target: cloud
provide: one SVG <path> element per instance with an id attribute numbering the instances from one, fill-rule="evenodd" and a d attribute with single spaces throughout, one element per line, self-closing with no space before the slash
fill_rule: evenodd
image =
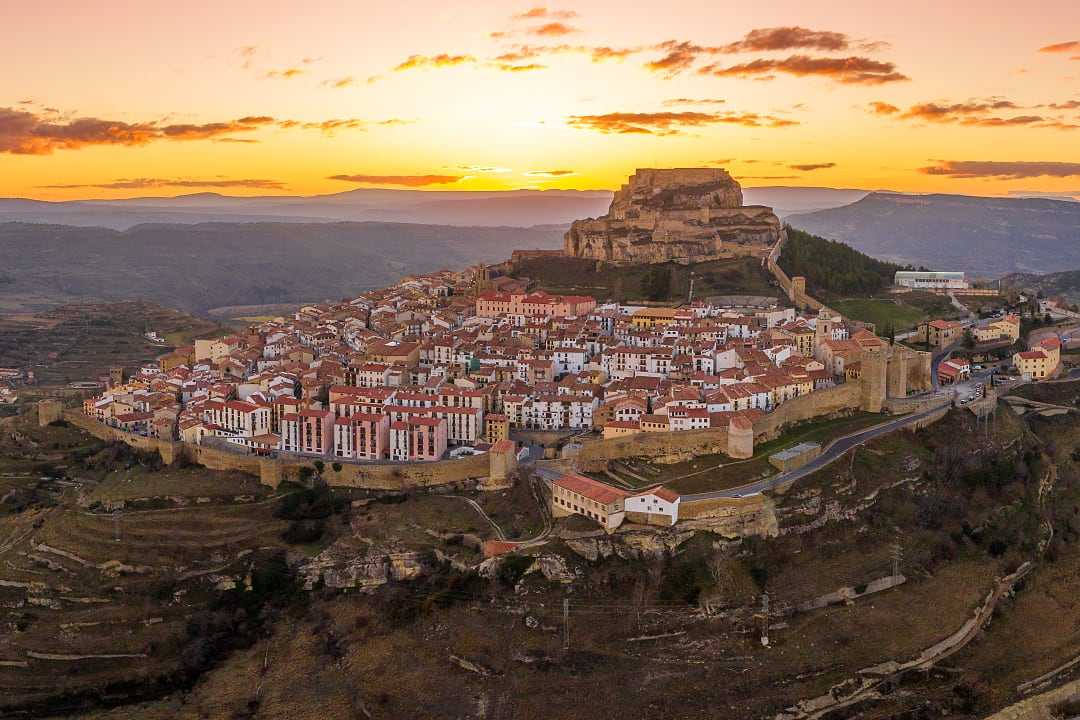
<path id="1" fill-rule="evenodd" d="M 520 64 L 506 63 L 492 63 L 491 66 L 501 71 L 508 72 L 526 72 L 543 70 L 547 68 L 546 65 L 535 63 Z"/>
<path id="2" fill-rule="evenodd" d="M 559 37 L 579 32 L 579 30 L 562 22 L 551 22 L 525 31 L 529 34 L 544 37 Z"/>
<path id="3" fill-rule="evenodd" d="M 278 70 L 270 70 L 262 76 L 267 79 L 292 79 L 304 74 L 306 72 L 304 69 L 297 67 L 290 67 Z"/>
<path id="4" fill-rule="evenodd" d="M 761 59 L 726 67 L 714 63 L 698 69 L 699 74 L 717 77 L 767 77 L 774 73 L 785 73 L 800 77 L 809 76 L 821 76 L 843 84 L 881 84 L 911 79 L 897 71 L 893 63 L 855 56 L 843 58 L 812 57 L 803 55 L 793 55 L 783 59 Z"/>
<path id="5" fill-rule="evenodd" d="M 465 54 L 453 55 L 445 53 L 441 53 L 434 56 L 412 55 L 392 69 L 397 72 L 421 68 L 435 68 L 450 67 L 477 62 L 473 56 Z"/>
<path id="6" fill-rule="evenodd" d="M 250 133 L 265 127 L 285 129 L 299 128 L 329 133 L 343 129 L 365 129 L 372 124 L 386 126 L 404 124 L 410 121 L 397 118 L 370 121 L 354 118 L 317 121 L 301 121 L 254 115 L 222 122 L 200 123 L 127 122 L 89 117 L 59 120 L 47 115 L 11 108 L 0 108 L 0 153 L 32 155 L 48 155 L 58 150 L 71 150 L 94 146 L 121 146 L 136 147 L 162 141 L 191 141 L 210 140 L 215 142 L 250 143 L 258 141 L 249 138 L 233 137 L 239 133 Z"/>
<path id="7" fill-rule="evenodd" d="M 883 41 L 856 41 L 843 33 L 831 31 L 812 30 L 797 26 L 752 29 L 740 40 L 726 45 L 712 46 L 699 45 L 688 41 L 669 40 L 650 47 L 665 53 L 659 58 L 645 63 L 647 70 L 673 76 L 689 68 L 703 55 L 709 55 L 806 49 L 824 51 L 840 51 L 855 48 L 865 51 L 875 51 L 889 46 Z M 797 74 L 827 74 L 822 72 L 793 72 L 792 68 L 807 61 L 819 63 L 825 60 L 796 55 L 784 61 L 768 60 L 753 61 L 736 67 L 754 69 L 758 63 L 774 63 L 776 71 Z M 862 71 L 881 76 L 883 65 L 889 65 L 888 73 L 895 72 L 891 64 L 883 63 L 876 68 Z M 848 63 L 864 64 L 874 62 L 863 58 L 847 58 Z M 759 77 L 767 73 L 749 72 Z M 718 70 L 718 65 L 708 66 L 712 70 Z M 908 79 L 901 76 L 895 79 Z M 854 77 L 849 70 L 849 76 Z"/>
<path id="8" fill-rule="evenodd" d="M 636 113 L 619 112 L 596 115 L 571 116 L 567 121 L 570 126 L 581 129 L 586 129 L 611 134 L 639 134 L 672 135 L 680 134 L 685 128 L 701 127 L 722 124 L 733 124 L 751 127 L 785 127 L 799 124 L 795 121 L 754 113 L 708 113 L 689 111 L 678 112 L 664 111 Z"/>
<path id="9" fill-rule="evenodd" d="M 614 48 L 606 46 L 600 46 L 598 47 L 588 48 L 588 52 L 593 62 L 601 62 L 613 59 L 620 60 L 630 55 L 640 52 L 640 48 Z"/>
<path id="10" fill-rule="evenodd" d="M 337 89 L 341 89 L 349 87 L 355 84 L 355 79 L 352 75 L 333 80 L 329 80 L 323 81 L 322 85 Z"/>
<path id="11" fill-rule="evenodd" d="M 101 183 L 54 185 L 45 185 L 37 187 L 51 189 L 82 189 L 86 188 L 101 189 L 141 189 L 170 187 L 183 188 L 243 188 L 281 190 L 287 187 L 281 181 L 264 179 L 201 179 L 179 178 L 122 178 L 114 181 Z"/>
<path id="12" fill-rule="evenodd" d="M 788 164 L 789 168 L 805 172 L 836 167 L 836 163 L 832 162 L 825 162 L 821 163 L 795 164 Z"/>
<path id="13" fill-rule="evenodd" d="M 1061 110 L 1071 110 L 1080 109 L 1080 100 L 1071 100 L 1059 103 L 1052 103 L 1046 106 L 1052 109 Z"/>
<path id="14" fill-rule="evenodd" d="M 668 40 L 654 47 L 656 49 L 666 51 L 664 55 L 658 59 L 650 61 L 645 64 L 646 69 L 671 76 L 675 75 L 692 66 L 702 52 L 709 52 L 714 49 L 707 48 L 684 41 Z"/>
<path id="15" fill-rule="evenodd" d="M 883 103 L 871 103 L 870 112 L 881 115 L 893 115 L 904 120 L 942 124 L 955 124 L 968 127 L 1033 127 L 1069 130 L 1080 128 L 1080 125 L 1073 124 L 1057 119 L 1035 114 L 1026 114 L 1007 116 L 991 114 L 998 111 L 1020 110 L 1025 109 L 1013 101 L 1001 98 L 987 98 L 955 103 L 929 102 L 916 104 L 901 112 L 894 106 Z M 1070 103 L 1035 106 L 1057 109 L 1070 109 Z M 1075 104 L 1080 107 L 1080 101 Z"/>
<path id="16" fill-rule="evenodd" d="M 1076 52 L 1080 51 L 1080 41 L 1068 41 L 1045 46 L 1039 49 L 1039 52 L 1046 53 L 1061 53 Z"/>
<path id="17" fill-rule="evenodd" d="M 570 19 L 575 17 L 579 14 L 571 10 L 552 10 L 546 7 L 539 6 L 514 15 L 512 19 L 519 20 L 529 20 L 550 18 L 557 19 Z"/>
<path id="18" fill-rule="evenodd" d="M 1060 178 L 1080 176 L 1080 163 L 1072 162 L 1037 161 L 962 161 L 936 160 L 936 165 L 918 168 L 918 172 L 928 175 L 943 176 L 960 179 L 987 178 L 1008 180 L 1041 177 L 1056 177 Z"/>
<path id="19" fill-rule="evenodd" d="M 913 105 L 899 117 L 906 119 L 920 119 L 938 122 L 950 122 L 954 120 L 956 115 L 970 115 L 984 113 L 992 110 L 1011 109 L 1020 108 L 1013 101 L 1000 99 L 990 99 L 986 100 L 973 100 L 962 103 L 942 104 L 930 102 Z"/>
<path id="20" fill-rule="evenodd" d="M 848 36 L 843 33 L 827 31 L 818 31 L 795 26 L 754 29 L 747 33 L 742 40 L 723 46 L 723 52 L 729 53 L 786 50 L 803 48 L 827 51 L 837 51 L 849 49 L 850 43 Z"/>
<path id="21" fill-rule="evenodd" d="M 901 111 L 897 106 L 881 101 L 874 101 L 869 104 L 869 112 L 876 115 L 892 115 Z"/>
<path id="22" fill-rule="evenodd" d="M 523 173 L 525 176 L 534 177 L 541 177 L 554 178 L 575 175 L 575 171 L 563 169 L 556 170 L 530 170 Z"/>
<path id="23" fill-rule="evenodd" d="M 395 185 L 411 187 L 420 187 L 434 185 L 456 183 L 465 177 L 458 175 L 378 175 L 356 174 L 340 174 L 331 176 L 327 179 L 363 184 L 382 185 Z"/>
<path id="24" fill-rule="evenodd" d="M 693 105 L 714 105 L 725 104 L 727 100 L 719 99 L 704 98 L 700 99 L 688 98 L 676 98 L 665 100 L 662 104 L 666 106 Z"/>
<path id="25" fill-rule="evenodd" d="M 485 174 L 504 174 L 512 172 L 511 168 L 500 167 L 496 166 L 474 165 L 459 165 L 454 169 L 462 170 L 470 173 Z"/>
<path id="26" fill-rule="evenodd" d="M 251 67 L 252 59 L 257 51 L 257 47 L 253 45 L 239 47 L 238 53 L 243 60 L 242 66 L 245 70 Z"/>

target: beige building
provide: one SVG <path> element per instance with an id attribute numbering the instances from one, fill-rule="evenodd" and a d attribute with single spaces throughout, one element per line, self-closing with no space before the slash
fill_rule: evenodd
<path id="1" fill-rule="evenodd" d="M 1020 336 L 1020 317 L 1010 314 L 986 324 L 978 326 L 973 330 L 977 342 L 982 343 L 997 342 L 1003 340 L 1016 343 Z"/>
<path id="2" fill-rule="evenodd" d="M 1054 374 L 1057 370 L 1060 363 L 1060 351 L 1061 343 L 1057 336 L 1049 336 L 1039 341 L 1032 349 L 1014 354 L 1013 362 L 1020 374 L 1027 379 L 1036 380 L 1044 379 Z"/>
<path id="3" fill-rule="evenodd" d="M 557 518 L 577 514 L 590 518 L 607 530 L 613 530 L 621 524 L 625 516 L 625 500 L 631 494 L 624 491 L 581 475 L 572 473 L 563 476 L 552 482 L 552 515 Z"/>

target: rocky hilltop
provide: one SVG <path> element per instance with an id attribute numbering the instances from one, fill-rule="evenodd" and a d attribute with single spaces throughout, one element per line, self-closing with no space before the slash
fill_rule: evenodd
<path id="1" fill-rule="evenodd" d="M 693 262 L 750 255 L 765 255 L 784 233 L 780 220 L 768 206 L 744 206 L 741 186 L 725 170 L 717 168 L 677 168 L 673 169 L 639 169 L 615 194 L 607 214 L 601 217 L 575 221 L 564 237 L 564 251 L 567 255 L 626 264 L 653 263 L 672 261 Z"/>

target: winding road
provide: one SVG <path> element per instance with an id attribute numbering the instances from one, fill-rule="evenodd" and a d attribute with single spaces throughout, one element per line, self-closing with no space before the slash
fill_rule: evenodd
<path id="1" fill-rule="evenodd" d="M 682 496 L 682 500 L 687 501 L 728 498 L 737 498 L 772 490 L 781 485 L 798 480 L 833 463 L 853 448 L 870 440 L 915 423 L 930 416 L 946 405 L 939 405 L 923 412 L 902 416 L 875 426 L 846 435 L 832 442 L 819 456 L 802 467 L 737 487 Z"/>

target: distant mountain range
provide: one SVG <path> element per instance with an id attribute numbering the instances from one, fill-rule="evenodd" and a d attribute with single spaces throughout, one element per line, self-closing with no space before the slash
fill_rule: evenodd
<path id="1" fill-rule="evenodd" d="M 794 226 L 820 236 L 842 241 L 869 255 L 901 264 L 911 264 L 943 270 L 955 270 L 994 277 L 1017 272 L 1041 273 L 1080 267 L 1080 203 L 1066 200 L 976 197 L 944 194 L 916 195 L 876 192 L 847 205 L 788 217 L 787 221 Z"/>
<path id="2" fill-rule="evenodd" d="M 259 222 L 318 222 L 369 221 L 467 226 L 564 226 L 577 219 L 605 214 L 613 194 L 609 191 L 537 190 L 496 191 L 438 191 L 360 189 L 329 195 L 236 197 L 207 192 L 168 198 L 151 197 L 114 200 L 86 200 L 51 202 L 18 198 L 0 199 L 0 222 L 23 222 L 106 227 L 121 230 L 148 223 Z M 765 187 L 744 189 L 745 203 L 772 206 L 780 216 L 843 205 L 863 197 L 867 191 L 824 188 Z"/>
<path id="3" fill-rule="evenodd" d="M 139 298 L 200 313 L 219 306 L 316 301 L 351 296 L 369 288 L 390 285 L 405 275 L 506 259 L 514 248 L 557 248 L 562 246 L 562 230 L 379 223 L 296 223 L 145 224 L 122 231 L 107 228 L 18 223 L 0 224 L 0 263 L 4 282 L 0 282 L 0 310 L 86 298 Z"/>

